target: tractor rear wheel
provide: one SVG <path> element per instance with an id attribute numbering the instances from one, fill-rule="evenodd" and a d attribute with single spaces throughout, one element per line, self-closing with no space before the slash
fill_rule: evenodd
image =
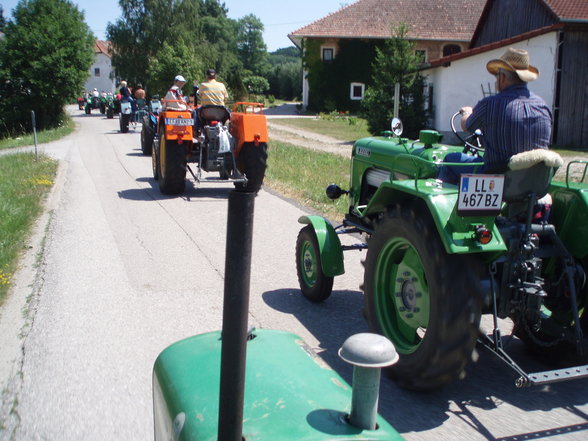
<path id="1" fill-rule="evenodd" d="M 221 180 L 227 180 L 230 178 L 233 168 L 233 158 L 232 153 L 222 153 L 222 160 L 220 165 L 219 176 Z"/>
<path id="2" fill-rule="evenodd" d="M 296 264 L 299 283 L 302 292 L 305 297 L 313 302 L 321 302 L 325 300 L 331 295 L 334 277 L 325 276 L 322 270 L 320 251 L 315 231 L 311 225 L 306 225 L 299 233 L 296 244 Z"/>
<path id="3" fill-rule="evenodd" d="M 129 130 L 130 115 L 126 114 L 122 114 L 121 113 L 119 122 L 120 128 L 121 133 L 127 133 Z"/>
<path id="4" fill-rule="evenodd" d="M 254 143 L 248 142 L 250 143 L 244 143 L 239 154 L 238 162 L 240 171 L 247 177 L 247 184 L 239 183 L 235 183 L 235 187 L 240 191 L 257 193 L 261 189 L 267 165 L 267 143 L 260 143 L 256 146 Z"/>
<path id="5" fill-rule="evenodd" d="M 184 145 L 179 144 L 175 141 L 167 141 L 163 132 L 160 139 L 157 158 L 158 162 L 158 179 L 160 190 L 163 194 L 174 195 L 181 194 L 185 188 L 185 179 L 187 164 L 185 149 Z"/>
<path id="6" fill-rule="evenodd" d="M 144 123 L 142 126 L 141 135 L 141 148 L 143 155 L 147 156 L 151 155 L 153 147 L 154 135 L 153 131 L 149 125 Z"/>
<path id="7" fill-rule="evenodd" d="M 159 143 L 154 142 L 152 150 L 151 158 L 152 160 L 152 170 L 154 179 L 158 180 L 160 172 L 159 171 Z"/>
<path id="8" fill-rule="evenodd" d="M 400 356 L 399 362 L 386 370 L 403 387 L 416 390 L 428 390 L 440 387 L 460 377 L 471 358 L 476 342 L 482 306 L 481 297 L 478 291 L 478 273 L 476 264 L 471 264 L 472 256 L 467 262 L 465 256 L 446 254 L 431 217 L 426 211 L 410 205 L 406 207 L 391 209 L 378 224 L 368 243 L 368 249 L 365 265 L 364 287 L 368 324 L 373 331 L 384 335 L 392 341 Z"/>

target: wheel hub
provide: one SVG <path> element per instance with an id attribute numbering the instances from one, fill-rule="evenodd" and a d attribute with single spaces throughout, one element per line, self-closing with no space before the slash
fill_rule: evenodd
<path id="1" fill-rule="evenodd" d="M 307 274 L 311 274 L 312 272 L 312 268 L 313 264 L 312 260 L 308 254 L 305 254 L 304 259 L 304 269 Z"/>
<path id="2" fill-rule="evenodd" d="M 305 248 L 302 254 L 302 264 L 306 279 L 309 285 L 313 285 L 316 281 L 316 258 L 309 244 L 306 244 Z"/>
<path id="3" fill-rule="evenodd" d="M 414 311 L 417 301 L 416 302 L 417 296 L 417 290 L 415 285 L 412 280 L 406 280 L 402 283 L 401 292 L 401 299 L 404 306 L 408 311 Z"/>

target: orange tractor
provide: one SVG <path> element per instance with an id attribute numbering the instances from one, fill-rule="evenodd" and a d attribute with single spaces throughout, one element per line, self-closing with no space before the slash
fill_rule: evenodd
<path id="1" fill-rule="evenodd" d="M 187 170 L 196 182 L 209 181 L 232 181 L 238 190 L 257 193 L 262 185 L 266 167 L 268 134 L 265 116 L 262 112 L 263 105 L 259 103 L 239 102 L 235 104 L 231 113 L 223 106 L 203 106 L 194 111 L 182 101 L 162 100 L 164 107 L 158 118 L 156 135 L 153 143 L 152 154 L 153 175 L 157 179 L 161 193 L 173 195 L 184 193 Z M 219 172 L 219 177 L 203 177 L 202 172 Z M 194 123 L 199 116 L 201 124 L 198 132 Z M 193 171 L 189 163 L 195 163 L 198 167 Z"/>

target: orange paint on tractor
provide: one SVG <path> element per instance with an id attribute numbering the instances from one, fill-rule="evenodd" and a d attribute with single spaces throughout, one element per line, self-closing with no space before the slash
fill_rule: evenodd
<path id="1" fill-rule="evenodd" d="M 192 140 L 193 134 L 193 110 L 182 101 L 174 100 L 161 100 L 164 108 L 159 117 L 165 127 L 165 135 L 167 140 L 177 140 L 180 142 L 183 140 Z M 173 123 L 183 119 L 191 120 L 191 123 L 186 125 Z"/>
<path id="2" fill-rule="evenodd" d="M 267 129 L 266 116 L 262 114 L 263 104 L 250 102 L 237 102 L 233 107 L 230 120 L 230 130 L 231 134 L 237 141 L 235 148 L 235 153 L 237 156 L 244 142 L 253 142 L 256 146 L 260 143 L 267 143 L 269 139 Z"/>

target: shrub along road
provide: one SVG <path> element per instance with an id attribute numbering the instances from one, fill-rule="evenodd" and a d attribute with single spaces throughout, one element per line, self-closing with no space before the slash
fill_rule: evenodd
<path id="1" fill-rule="evenodd" d="M 151 159 L 140 155 L 139 128 L 127 134 L 118 133 L 118 121 L 74 111 L 79 128 L 68 138 L 43 146 L 46 152 L 62 161 L 47 215 L 42 221 L 11 296 L 0 315 L 1 379 L 0 440 L 145 440 L 153 437 L 151 371 L 155 358 L 169 344 L 191 335 L 221 329 L 227 197 L 231 184 L 189 185 L 183 197 L 162 197 L 151 175 Z M 387 378 L 381 385 L 380 412 L 408 441 L 456 440 L 469 441 L 531 439 L 582 440 L 588 439 L 587 381 L 581 381 L 525 390 L 515 390 L 513 374 L 490 356 L 482 353 L 478 362 L 468 367 L 466 378 L 430 395 L 401 390 Z M 362 280 L 361 252 L 345 255 L 347 273 L 335 280 L 333 296 L 321 305 L 310 304 L 299 294 L 293 250 L 300 226 L 296 219 L 307 212 L 285 200 L 262 190 L 256 199 L 251 282 L 250 326 L 287 330 L 298 334 L 350 383 L 352 370 L 337 358 L 337 350 L 349 335 L 367 330 L 362 315 L 362 295 L 358 287 Z M 19 328 L 8 336 L 1 327 Z M 22 306 L 27 314 L 19 319 Z M 285 376 L 292 372 L 275 372 Z"/>

